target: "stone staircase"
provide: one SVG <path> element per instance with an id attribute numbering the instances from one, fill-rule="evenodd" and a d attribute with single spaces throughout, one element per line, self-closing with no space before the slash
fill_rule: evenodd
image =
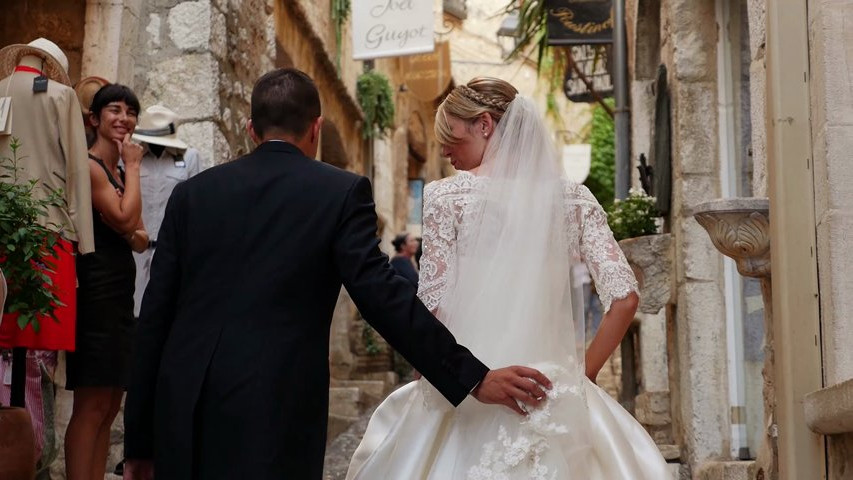
<path id="1" fill-rule="evenodd" d="M 384 399 L 398 384 L 398 376 L 393 372 L 383 372 L 366 374 L 364 379 L 346 380 L 331 379 L 329 394 L 329 420 L 327 432 L 327 444 L 331 443 L 338 435 L 345 431 L 368 411 L 372 409 Z"/>

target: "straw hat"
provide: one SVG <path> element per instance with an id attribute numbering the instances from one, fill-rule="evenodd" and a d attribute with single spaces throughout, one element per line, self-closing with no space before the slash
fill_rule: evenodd
<path id="1" fill-rule="evenodd" d="M 0 49 L 0 78 L 4 78 L 10 75 L 23 57 L 29 55 L 37 56 L 45 60 L 43 70 L 49 79 L 59 82 L 70 87 L 71 83 L 68 73 L 69 64 L 66 56 L 60 48 L 53 42 L 44 38 L 39 38 L 27 44 L 13 44 Z"/>
<path id="2" fill-rule="evenodd" d="M 175 148 L 180 150 L 184 150 L 188 148 L 187 144 L 177 138 L 175 122 L 178 118 L 177 114 L 165 107 L 160 105 L 154 105 L 147 108 L 144 113 L 140 115 L 138 124 L 132 137 L 135 141 L 140 142 Z"/>
<path id="3" fill-rule="evenodd" d="M 74 87 L 75 92 L 77 96 L 84 117 L 88 117 L 90 107 L 94 96 L 101 87 L 111 84 L 110 82 L 102 77 L 94 76 L 90 76 L 79 81 Z"/>

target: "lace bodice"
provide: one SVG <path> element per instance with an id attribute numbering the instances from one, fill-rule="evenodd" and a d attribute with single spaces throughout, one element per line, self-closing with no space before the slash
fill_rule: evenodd
<path id="1" fill-rule="evenodd" d="M 448 279 L 452 279 L 459 247 L 464 248 L 464 238 L 466 234 L 465 215 L 477 198 L 477 192 L 487 180 L 463 171 L 458 175 L 427 184 L 424 191 L 423 230 L 423 253 L 420 263 L 419 297 L 428 308 L 434 311 L 438 306 L 444 294 L 453 285 L 448 285 Z M 612 301 L 638 291 L 635 277 L 609 227 L 604 210 L 585 186 L 566 181 L 564 198 L 566 217 L 565 227 L 568 234 L 572 257 L 584 259 L 592 276 L 605 311 L 609 310 Z"/>

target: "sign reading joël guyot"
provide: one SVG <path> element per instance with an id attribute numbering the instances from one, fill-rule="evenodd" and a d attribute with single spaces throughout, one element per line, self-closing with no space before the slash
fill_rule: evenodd
<path id="1" fill-rule="evenodd" d="M 352 2 L 353 38 L 353 59 L 362 60 L 384 57 L 409 55 L 430 52 L 434 50 L 434 2 L 423 0 L 358 0 Z"/>
<path id="2" fill-rule="evenodd" d="M 608 43 L 612 42 L 614 20 L 612 4 L 612 0 L 546 0 L 545 5 L 547 13 L 548 45 L 570 45 Z"/>

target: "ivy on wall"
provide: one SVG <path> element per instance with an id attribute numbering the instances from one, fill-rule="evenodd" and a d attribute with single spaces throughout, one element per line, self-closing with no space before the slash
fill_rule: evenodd
<path id="1" fill-rule="evenodd" d="M 343 27 L 349 15 L 350 7 L 351 7 L 350 0 L 331 0 L 331 16 L 335 28 L 336 48 L 336 65 L 338 73 L 340 75 L 341 65 L 342 33 Z"/>

